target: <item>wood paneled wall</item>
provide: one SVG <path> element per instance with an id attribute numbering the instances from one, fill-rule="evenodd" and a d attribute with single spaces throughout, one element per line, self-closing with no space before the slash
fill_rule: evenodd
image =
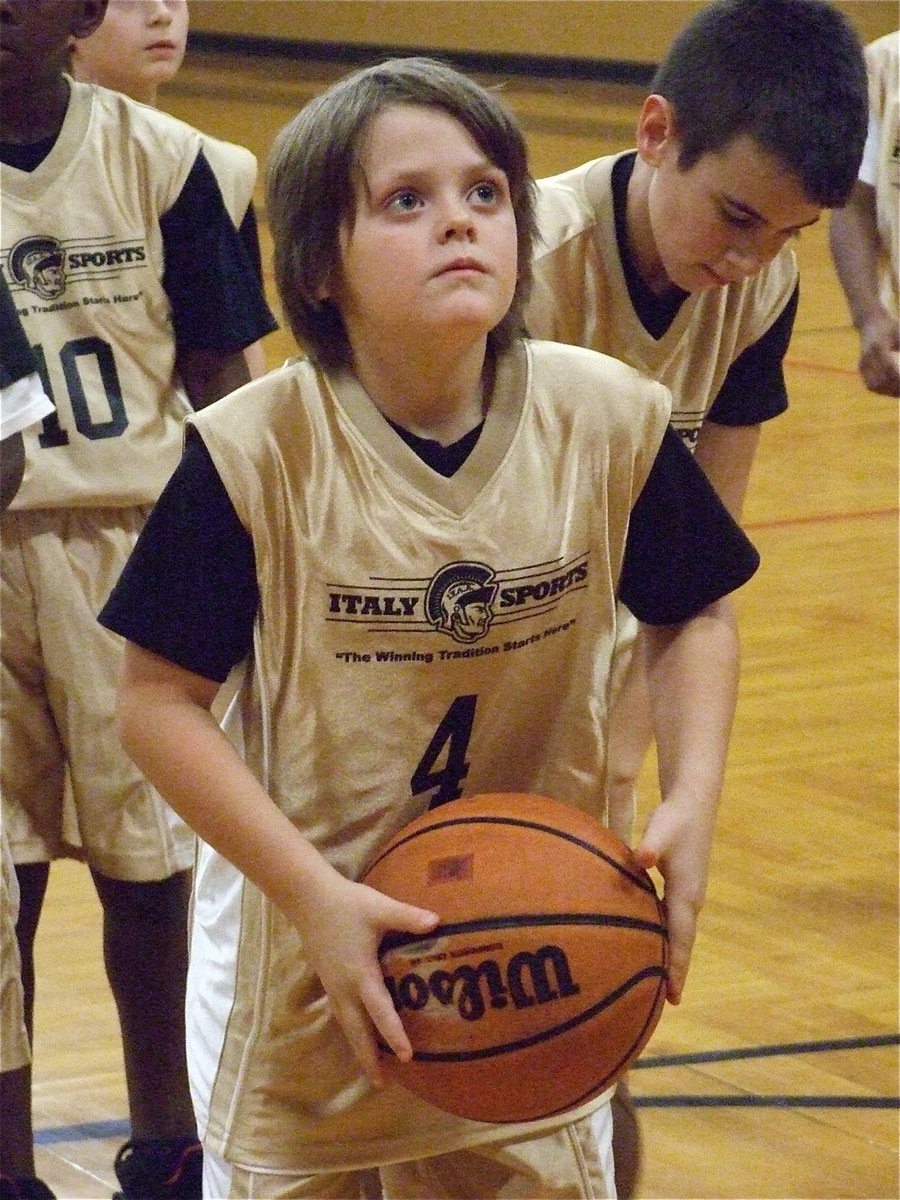
<path id="1" fill-rule="evenodd" d="M 191 0 L 191 25 L 198 32 L 359 46 L 370 45 L 494 54 L 511 54 L 608 60 L 632 63 L 657 63 L 676 33 L 702 4 L 702 0 L 276 0 Z M 898 26 L 898 10 L 895 0 L 843 0 L 838 4 L 850 17 L 865 42 Z"/>

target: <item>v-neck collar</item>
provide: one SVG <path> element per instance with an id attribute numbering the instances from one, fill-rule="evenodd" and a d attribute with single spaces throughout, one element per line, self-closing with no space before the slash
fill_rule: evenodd
<path id="1" fill-rule="evenodd" d="M 493 390 L 480 437 L 466 460 L 450 478 L 441 476 L 426 464 L 392 427 L 349 369 L 328 372 L 326 377 L 335 401 L 359 435 L 375 454 L 411 488 L 432 502 L 458 516 L 463 515 L 495 474 L 510 448 L 526 404 L 530 374 L 529 359 L 524 342 L 520 341 L 498 357 Z"/>

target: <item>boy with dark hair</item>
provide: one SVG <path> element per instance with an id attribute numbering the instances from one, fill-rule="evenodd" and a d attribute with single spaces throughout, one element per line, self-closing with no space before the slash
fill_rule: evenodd
<path id="1" fill-rule="evenodd" d="M 182 421 L 191 404 L 198 409 L 249 379 L 242 349 L 275 325 L 203 153 L 200 136 L 188 126 L 104 89 L 71 81 L 65 73 L 70 36 L 87 36 L 104 18 L 104 0 L 3 0 L 0 4 L 0 172 L 3 203 L 0 260 L 55 411 L 25 437 L 26 461 L 22 485 L 2 519 L 2 791 L 4 819 L 21 892 L 17 929 L 29 1028 L 34 1000 L 33 945 L 52 860 L 70 853 L 62 823 L 65 773 L 69 772 L 83 851 L 104 911 L 104 959 L 121 1024 L 132 1137 L 116 1158 L 123 1197 L 199 1197 L 201 1156 L 188 1089 L 183 1028 L 187 909 L 194 838 L 123 754 L 114 730 L 114 698 L 122 644 L 97 625 L 96 615 L 180 452 Z M 3 1109 L 21 1141 L 31 1141 L 30 1084 Z M 33 1160 L 3 1185 L 15 1196 L 33 1187 Z"/>
<path id="2" fill-rule="evenodd" d="M 735 518 L 739 521 L 762 423 L 787 408 L 783 366 L 797 306 L 798 271 L 790 241 L 819 219 L 823 208 L 843 204 L 853 186 L 866 132 L 866 78 L 861 46 L 846 16 L 824 0 L 712 0 L 682 29 L 659 67 L 638 119 L 636 149 L 592 161 L 538 184 L 539 243 L 535 254 L 533 295 L 526 314 L 529 333 L 610 353 L 669 386 L 673 395 L 672 421 Z M 633 835 L 636 780 L 651 737 L 646 681 L 635 618 L 621 609 L 609 759 L 610 826 L 628 841 Z"/>
<path id="3" fill-rule="evenodd" d="M 313 351 L 190 419 L 185 452 L 101 617 L 128 640 L 119 706 L 123 740 L 135 760 L 200 836 L 188 1000 L 191 1083 L 204 1147 L 206 1195 L 357 1197 L 363 1169 L 379 1167 L 387 1196 L 603 1197 L 614 1194 L 608 1141 L 595 1140 L 589 1114 L 608 1111 L 608 1094 L 552 1119 L 494 1126 L 447 1115 L 385 1079 L 376 1039 L 405 1059 L 412 1050 L 378 968 L 377 944 L 388 929 L 433 933 L 441 915 L 405 905 L 356 882 L 387 840 L 415 815 L 467 793 L 536 791 L 602 814 L 604 799 L 607 683 L 619 593 L 646 620 L 663 796 L 636 854 L 664 873 L 672 949 L 669 1000 L 680 999 L 703 891 L 735 695 L 738 644 L 722 597 L 752 574 L 758 558 L 669 426 L 667 389 L 607 356 L 519 337 L 534 235 L 533 195 L 522 133 L 498 98 L 446 66 L 413 57 L 361 70 L 314 99 L 279 135 L 271 156 L 268 200 L 279 290 L 293 330 Z M 482 590 L 481 612 L 458 628 L 436 596 L 464 574 Z M 223 733 L 209 712 L 222 681 L 242 661 L 244 677 Z M 577 577 L 578 585 L 541 590 L 539 581 Z"/>

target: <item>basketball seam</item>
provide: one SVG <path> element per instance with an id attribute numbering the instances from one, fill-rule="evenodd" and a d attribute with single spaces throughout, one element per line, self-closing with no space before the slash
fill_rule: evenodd
<path id="1" fill-rule="evenodd" d="M 600 858 L 643 890 L 656 896 L 656 890 L 648 877 L 635 874 L 617 860 L 589 842 L 575 835 L 538 822 L 522 818 L 485 816 L 450 818 L 411 833 L 388 846 L 367 868 L 366 875 L 378 865 L 382 860 L 402 846 L 420 837 L 440 829 L 444 829 L 455 825 L 476 824 L 492 824 L 518 826 L 550 834 L 572 843 Z"/>
<path id="2" fill-rule="evenodd" d="M 525 913 L 505 916 L 493 916 L 470 921 L 441 924 L 428 934 L 390 933 L 383 938 L 379 948 L 379 955 L 392 950 L 419 943 L 429 943 L 443 936 L 531 926 L 549 927 L 558 925 L 627 928 L 660 935 L 665 943 L 668 939 L 666 927 L 660 923 L 622 915 L 559 913 L 561 914 Z"/>

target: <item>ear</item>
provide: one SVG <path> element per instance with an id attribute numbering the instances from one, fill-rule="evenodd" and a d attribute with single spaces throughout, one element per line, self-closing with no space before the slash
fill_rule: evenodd
<path id="1" fill-rule="evenodd" d="M 657 94 L 650 94 L 644 101 L 638 121 L 636 143 L 639 156 L 651 166 L 657 166 L 677 141 L 677 134 L 673 108 L 668 100 Z"/>
<path id="2" fill-rule="evenodd" d="M 87 37 L 97 29 L 105 17 L 108 0 L 81 0 L 70 31 L 72 37 L 77 38 Z"/>

